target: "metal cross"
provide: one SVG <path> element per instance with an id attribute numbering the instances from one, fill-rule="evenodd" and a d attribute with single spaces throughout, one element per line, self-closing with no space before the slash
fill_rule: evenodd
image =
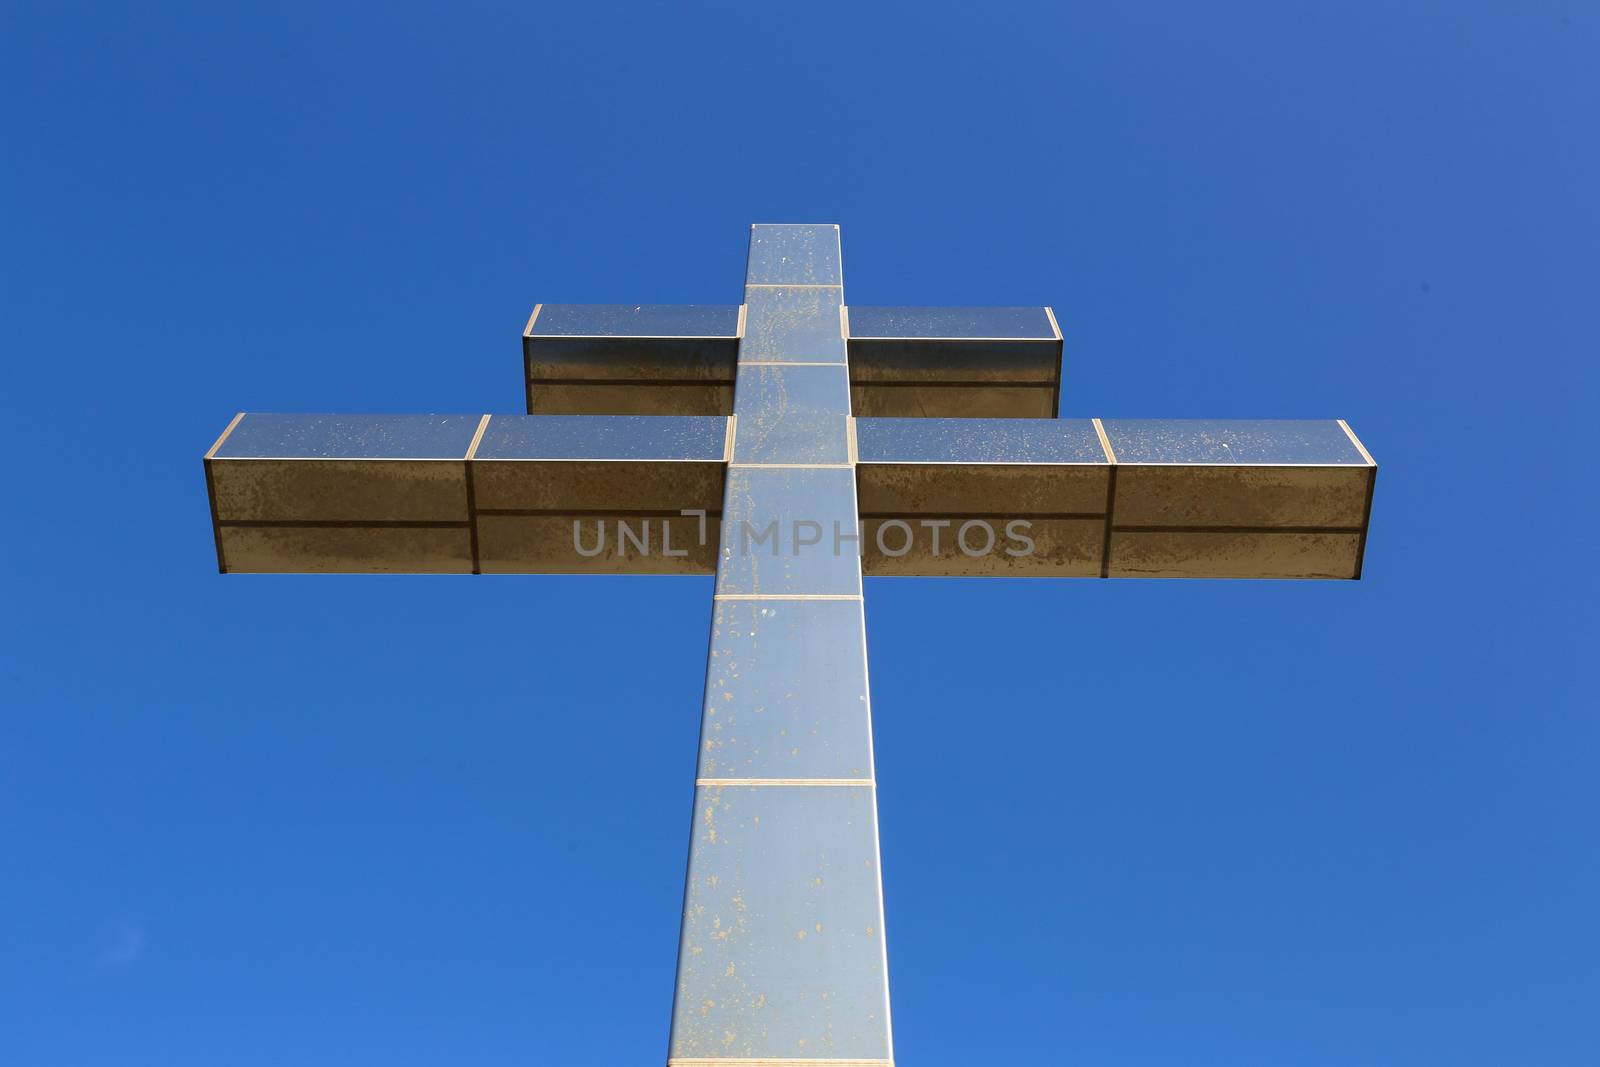
<path id="1" fill-rule="evenodd" d="M 1061 335 L 1050 308 L 846 308 L 836 225 L 757 225 L 751 230 L 744 300 L 740 306 L 538 305 L 524 333 L 528 415 L 237 415 L 204 458 L 220 569 L 225 572 L 716 573 L 713 616 L 669 1057 L 675 1067 L 773 1064 L 890 1065 L 892 1056 L 861 578 L 866 575 L 1359 578 L 1377 467 L 1345 422 L 1058 419 Z"/>

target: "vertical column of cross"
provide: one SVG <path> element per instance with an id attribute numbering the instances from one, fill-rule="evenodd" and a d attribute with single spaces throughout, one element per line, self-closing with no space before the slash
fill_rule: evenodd
<path id="1" fill-rule="evenodd" d="M 669 1061 L 675 1067 L 823 1060 L 836 1064 L 887 1064 L 892 1062 L 854 471 L 851 452 L 849 379 L 842 319 L 843 291 L 838 227 L 830 225 L 758 225 L 752 229 L 735 401 L 735 441 L 727 478 Z"/>

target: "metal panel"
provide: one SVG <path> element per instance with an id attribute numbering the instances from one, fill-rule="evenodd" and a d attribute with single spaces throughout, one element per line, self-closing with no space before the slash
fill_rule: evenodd
<path id="1" fill-rule="evenodd" d="M 742 362 L 761 361 L 845 363 L 846 351 L 840 310 L 842 289 L 830 287 L 753 287 L 746 290 L 747 313 L 746 335 L 738 356 Z"/>
<path id="2" fill-rule="evenodd" d="M 1067 518 L 1032 516 L 982 516 L 935 514 L 864 517 L 862 572 L 869 577 L 927 576 L 980 577 L 1100 577 L 1105 527 L 1103 518 Z"/>
<path id="3" fill-rule="evenodd" d="M 1060 338 L 1050 313 L 1043 307 L 863 307 L 851 306 L 849 316 L 850 339 L 911 339 L 966 340 L 994 339 L 1054 341 Z"/>
<path id="4" fill-rule="evenodd" d="M 474 456 L 480 460 L 567 460 L 588 459 L 722 462 L 725 457 L 728 420 L 724 417 L 673 417 L 541 416 L 495 415 L 490 418 Z"/>
<path id="5" fill-rule="evenodd" d="M 493 416 L 472 462 L 480 568 L 485 573 L 709 574 L 714 569 L 717 519 L 722 500 L 728 430 L 726 418 Z M 707 513 L 708 519 L 681 514 L 693 508 Z"/>
<path id="6" fill-rule="evenodd" d="M 221 525 L 217 532 L 220 563 L 227 573 L 470 573 L 472 569 L 471 536 L 466 522 L 452 525 L 277 526 Z"/>
<path id="7" fill-rule="evenodd" d="M 1365 466 L 1331 467 L 1289 466 L 1151 466 L 1119 464 L 1113 519 L 1119 525 L 1204 526 L 1246 528 L 1281 527 L 1335 527 L 1358 530 L 1364 522 L 1371 469 Z"/>
<path id="8" fill-rule="evenodd" d="M 1370 463 L 1337 420 L 1208 420 L 1186 419 L 1106 419 L 1101 420 L 1118 462 L 1128 464 L 1260 464 L 1280 466 L 1296 464 L 1366 466 Z"/>
<path id="9" fill-rule="evenodd" d="M 523 337 L 528 412 L 542 414 L 628 414 L 725 415 L 731 412 L 732 382 L 737 355 L 741 309 L 736 305 L 539 305 Z"/>
<path id="10" fill-rule="evenodd" d="M 1091 420 L 949 419 L 856 419 L 859 504 L 864 523 L 863 568 L 866 575 L 1029 576 L 1099 576 L 1110 468 Z"/>
<path id="11" fill-rule="evenodd" d="M 1055 384 L 1024 385 L 960 382 L 938 384 L 910 381 L 886 381 L 862 382 L 855 380 L 852 386 L 852 409 L 859 416 L 894 418 L 1010 418 L 1043 419 L 1052 417 L 1056 412 L 1057 398 Z"/>
<path id="12" fill-rule="evenodd" d="M 686 417 L 703 416 L 726 416 L 732 413 L 734 390 L 730 367 L 730 378 L 725 381 L 602 381 L 568 382 L 539 380 L 528 383 L 527 411 L 534 415 L 666 415 Z"/>
<path id="13" fill-rule="evenodd" d="M 249 413 L 242 415 L 212 453 L 216 459 L 284 458 L 289 459 L 464 459 L 482 416 L 454 414 L 319 414 Z"/>
<path id="14" fill-rule="evenodd" d="M 1114 577 L 1352 578 L 1360 575 L 1376 468 L 1344 424 L 1333 420 L 1105 420 L 1103 426 L 1118 463 L 1105 574 Z"/>
<path id="15" fill-rule="evenodd" d="M 868 779 L 873 777 L 862 608 L 861 601 L 775 600 L 743 601 L 720 600 L 715 603 L 704 707 L 699 773 L 700 778 L 782 778 Z"/>
<path id="16" fill-rule="evenodd" d="M 666 512 L 525 513 L 481 511 L 476 516 L 479 570 L 483 573 L 706 575 L 714 572 L 719 522 L 714 512 L 705 518 Z"/>
<path id="17" fill-rule="evenodd" d="M 982 419 L 858 418 L 856 422 L 858 457 L 862 464 L 899 463 L 977 464 L 1062 463 L 1104 464 L 1108 461 L 1091 419 Z"/>
<path id="18" fill-rule="evenodd" d="M 703 786 L 696 789 L 694 824 L 670 1048 L 671 1059 L 761 1060 L 766 1062 L 887 1060 L 892 1057 L 873 789 L 861 785 L 771 785 L 751 787 Z"/>
<path id="19" fill-rule="evenodd" d="M 743 365 L 739 368 L 734 453 L 735 463 L 848 463 L 849 390 L 847 369 L 842 365 L 800 366 Z"/>
<path id="20" fill-rule="evenodd" d="M 733 467 L 728 470 L 723 512 L 724 522 L 716 591 L 720 595 L 859 595 L 861 591 L 854 472 L 848 468 L 765 468 Z"/>
<path id="21" fill-rule="evenodd" d="M 859 383 L 908 382 L 974 387 L 996 386 L 1054 386 L 1061 352 L 1060 341 L 963 341 L 959 339 L 916 338 L 903 341 L 872 341 L 850 338 L 850 364 Z"/>
<path id="22" fill-rule="evenodd" d="M 757 224 L 751 230 L 746 279 L 747 285 L 811 285 L 842 286 L 842 265 L 839 227 L 832 224 Z"/>
<path id="23" fill-rule="evenodd" d="M 465 458 L 482 416 L 439 415 L 243 414 L 236 419 L 205 460 L 220 570 L 236 572 L 454 572 L 471 570 L 469 495 Z"/>
<path id="24" fill-rule="evenodd" d="M 1119 530 L 1113 533 L 1107 567 L 1109 577 L 1349 579 L 1359 577 L 1363 536 L 1360 531 L 1345 532 L 1153 530 Z"/>
<path id="25" fill-rule="evenodd" d="M 628 339 L 698 338 L 728 340 L 737 338 L 739 315 L 738 305 L 542 304 L 530 322 L 526 335 L 536 338 L 614 337 Z"/>
<path id="26" fill-rule="evenodd" d="M 250 521 L 393 522 L 464 521 L 468 518 L 467 486 L 463 461 L 359 460 L 250 460 L 214 459 L 207 463 L 217 519 L 224 523 Z"/>
<path id="27" fill-rule="evenodd" d="M 644 510 L 720 509 L 728 420 L 720 417 L 492 416 L 475 453 L 473 466 L 476 506 L 481 511 L 512 510 L 583 512 L 599 509 Z"/>
<path id="28" fill-rule="evenodd" d="M 981 308 L 849 307 L 846 314 L 855 415 L 867 417 L 990 418 L 1051 418 L 1057 412 L 1062 342 L 1048 308 Z"/>

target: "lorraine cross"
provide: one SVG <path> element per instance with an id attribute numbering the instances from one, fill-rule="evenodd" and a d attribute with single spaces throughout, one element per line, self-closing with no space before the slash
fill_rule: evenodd
<path id="1" fill-rule="evenodd" d="M 668 1062 L 675 1067 L 893 1064 L 861 575 L 1359 578 L 1377 466 L 1344 421 L 1222 421 L 1058 418 L 1062 337 L 1051 308 L 847 307 L 837 225 L 755 225 L 750 236 L 743 302 L 735 306 L 537 305 L 523 336 L 528 415 L 237 415 L 204 458 L 218 559 L 222 572 L 715 573 L 714 601 Z"/>

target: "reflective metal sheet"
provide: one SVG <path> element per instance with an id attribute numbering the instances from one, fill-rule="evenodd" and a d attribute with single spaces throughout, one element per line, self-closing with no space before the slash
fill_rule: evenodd
<path id="1" fill-rule="evenodd" d="M 482 573 L 619 574 L 705 575 L 714 571 L 719 523 L 714 514 L 704 519 L 667 513 L 609 512 L 536 514 L 478 512 L 477 519 L 479 566 Z"/>
<path id="2" fill-rule="evenodd" d="M 751 231 L 746 279 L 749 285 L 843 285 L 839 228 L 831 224 L 756 224 Z"/>
<path id="3" fill-rule="evenodd" d="M 1055 341 L 1059 336 L 1049 315 L 1044 307 L 863 307 L 851 306 L 849 310 L 850 339 L 1026 339 Z"/>
<path id="4" fill-rule="evenodd" d="M 845 366 L 795 366 L 743 365 L 739 373 L 735 407 L 736 419 L 734 454 L 735 463 L 848 463 L 849 387 Z"/>
<path id="5" fill-rule="evenodd" d="M 1109 468 L 1091 420 L 957 419 L 860 419 L 856 420 L 859 504 L 863 517 L 889 517 L 925 514 L 983 516 L 1005 519 L 1030 516 L 1101 516 L 1106 509 Z"/>
<path id="6" fill-rule="evenodd" d="M 474 456 L 481 460 L 667 460 L 720 462 L 725 458 L 728 421 L 725 417 L 571 416 L 494 415 L 489 420 Z"/>
<path id="7" fill-rule="evenodd" d="M 850 468 L 753 468 L 736 466 L 728 469 L 722 541 L 716 591 L 720 594 L 759 595 L 860 595 L 859 548 L 853 472 Z"/>
<path id="8" fill-rule="evenodd" d="M 217 520 L 224 522 L 245 521 L 389 522 L 464 521 L 469 517 L 465 462 L 371 459 L 244 460 L 240 459 L 213 459 L 207 464 Z"/>
<path id="9" fill-rule="evenodd" d="M 494 416 L 488 424 L 472 464 L 482 566 L 485 571 L 592 573 L 710 573 L 715 561 L 715 526 L 708 541 L 701 542 L 698 517 L 680 515 L 685 510 L 720 512 L 729 420 L 721 418 Z M 580 525 L 580 539 L 591 555 L 576 549 L 571 525 Z"/>
<path id="10" fill-rule="evenodd" d="M 1364 525 L 1369 486 L 1374 472 L 1371 467 L 1129 465 L 1119 465 L 1113 513 L 1116 525 L 1206 526 L 1244 528 L 1289 527 L 1337 527 L 1357 530 Z"/>
<path id="11" fill-rule="evenodd" d="M 852 410 L 858 416 L 896 418 L 1015 418 L 1042 419 L 1054 416 L 1057 401 L 1055 386 L 1050 382 L 1034 386 L 999 385 L 989 382 L 924 383 L 900 381 L 860 381 L 860 375 L 875 373 L 869 357 L 861 357 L 852 345 Z"/>
<path id="12" fill-rule="evenodd" d="M 1104 464 L 1108 462 L 1091 419 L 857 418 L 856 423 L 858 458 L 861 463 L 1059 464 L 1064 463 Z"/>
<path id="13" fill-rule="evenodd" d="M 1062 343 L 1047 308 L 887 308 L 853 307 L 848 309 L 849 350 L 853 381 L 882 395 L 858 398 L 857 415 L 916 417 L 1050 417 L 1055 415 L 1061 370 Z M 905 387 L 914 383 L 923 387 L 919 392 L 903 394 L 880 387 Z M 1046 390 L 1049 395 L 1017 390 L 1027 386 Z"/>
<path id="14" fill-rule="evenodd" d="M 860 786 L 698 787 L 669 1057 L 676 1059 L 754 1059 L 785 1062 L 819 1057 L 832 1062 L 888 1059 L 891 1044 L 873 790 Z"/>
<path id="15" fill-rule="evenodd" d="M 1177 419 L 1102 419 L 1118 463 L 1241 464 L 1283 465 L 1298 464 L 1367 466 L 1367 461 L 1336 420 L 1199 420 Z"/>
<path id="16" fill-rule="evenodd" d="M 868 577 L 911 576 L 992 577 L 1100 577 L 1105 528 L 1103 518 L 1070 519 L 1035 515 L 989 515 L 980 517 L 931 513 L 885 517 L 864 515 L 863 572 Z"/>
<path id="17" fill-rule="evenodd" d="M 704 706 L 699 771 L 700 778 L 817 778 L 870 779 L 872 770 L 865 639 L 861 601 L 720 600 L 715 603 Z"/>
<path id="18" fill-rule="evenodd" d="M 742 361 L 827 362 L 845 363 L 846 349 L 840 312 L 842 289 L 822 287 L 753 287 L 746 290 L 746 315 L 745 334 L 739 357 Z"/>
<path id="19" fill-rule="evenodd" d="M 917 383 L 975 387 L 990 385 L 1033 385 L 1053 388 L 1058 384 L 1061 349 L 1060 341 L 927 339 L 883 340 L 852 338 L 848 341 L 849 359 L 856 380 L 865 383 Z"/>
<path id="20" fill-rule="evenodd" d="M 215 452 L 218 459 L 249 458 L 435 459 L 464 459 L 481 417 L 476 414 L 341 414 L 245 413 Z"/>
<path id="21" fill-rule="evenodd" d="M 732 339 L 737 336 L 739 308 L 735 305 L 541 304 L 527 334 L 536 338 L 559 337 L 694 338 L 715 338 Z"/>
<path id="22" fill-rule="evenodd" d="M 1280 532 L 1177 530 L 1116 530 L 1112 534 L 1108 567 L 1109 577 L 1350 579 L 1359 576 L 1362 539 L 1359 530 L 1345 533 L 1284 531 Z"/>
<path id="23" fill-rule="evenodd" d="M 998 517 L 1033 517 L 1050 516 L 1099 517 L 1106 512 L 1110 468 L 1089 465 L 921 464 L 863 464 L 857 467 L 858 505 L 864 518 L 918 515 L 982 515 Z"/>
<path id="24" fill-rule="evenodd" d="M 725 468 L 721 461 L 708 462 L 588 461 L 581 460 L 535 461 L 480 460 L 471 464 L 478 512 L 515 510 L 560 513 L 580 513 L 590 511 L 661 511 L 674 515 L 684 509 L 720 510 Z"/>
<path id="25" fill-rule="evenodd" d="M 469 573 L 472 568 L 470 531 L 464 522 L 451 526 L 253 526 L 225 525 L 218 528 L 219 558 L 225 571 L 233 573 Z"/>
<path id="26" fill-rule="evenodd" d="M 716 404 L 721 392 L 730 397 L 734 365 L 737 357 L 740 308 L 735 305 L 539 305 L 523 339 L 529 413 L 616 414 L 727 414 L 727 404 Z M 652 402 L 674 386 L 691 387 L 660 405 Z"/>
<path id="27" fill-rule="evenodd" d="M 727 416 L 733 412 L 733 361 L 730 355 L 726 369 L 729 376 L 727 381 L 599 381 L 567 382 L 544 380 L 530 381 L 528 389 L 528 412 L 535 415 L 598 415 Z"/>

